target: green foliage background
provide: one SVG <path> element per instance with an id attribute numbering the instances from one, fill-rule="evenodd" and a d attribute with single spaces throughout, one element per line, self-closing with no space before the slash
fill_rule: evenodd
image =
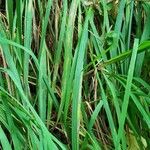
<path id="1" fill-rule="evenodd" d="M 119 150 L 123 149 L 136 150 L 150 150 L 150 144 L 150 70 L 149 66 L 150 52 L 150 1 L 120 0 L 52 0 L 2 0 L 0 3 L 0 149 L 9 150 L 13 149 L 17 150 L 26 149 L 55 150 L 59 149 L 86 150 L 114 149 Z"/>

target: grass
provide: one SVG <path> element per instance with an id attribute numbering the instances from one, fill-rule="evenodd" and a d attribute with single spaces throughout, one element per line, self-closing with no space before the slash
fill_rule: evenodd
<path id="1" fill-rule="evenodd" d="M 149 65 L 150 34 L 149 29 L 150 21 L 149 17 L 150 11 L 150 2 L 146 1 L 138 1 L 122 0 L 118 1 L 82 0 L 63 1 L 57 0 L 38 1 L 32 0 L 15 1 L 11 0 L 7 1 L 0 1 L 0 103 L 0 149 L 9 150 L 13 149 L 17 150 L 24 149 L 42 150 L 49 149 L 55 150 L 60 149 L 66 150 L 68 149 L 77 150 L 94 149 L 98 150 L 103 149 L 109 150 L 113 149 L 118 150 L 124 150 L 139 149 L 143 150 L 150 149 L 150 100 Z"/>

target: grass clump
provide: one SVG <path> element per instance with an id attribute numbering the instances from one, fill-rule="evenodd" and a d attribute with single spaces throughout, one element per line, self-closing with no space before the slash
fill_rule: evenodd
<path id="1" fill-rule="evenodd" d="M 138 1 L 122 0 L 118 1 L 104 0 L 74 0 L 70 1 L 66 0 L 49 0 L 45 1 L 37 0 L 5 1 L 0 1 L 0 106 L 0 148 L 5 150 L 18 149 L 65 149 L 80 150 L 89 149 L 93 150 L 108 149 L 124 150 L 129 149 L 150 149 L 150 112 L 149 108 L 150 100 L 149 66 L 150 33 L 149 29 L 150 21 L 149 17 L 150 13 L 150 3 L 147 1 Z"/>

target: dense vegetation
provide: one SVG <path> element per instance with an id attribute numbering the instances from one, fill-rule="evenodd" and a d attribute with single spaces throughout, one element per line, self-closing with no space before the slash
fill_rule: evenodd
<path id="1" fill-rule="evenodd" d="M 42 0 L 0 0 L 0 7 L 0 149 L 9 150 L 13 149 L 18 150 L 24 149 L 55 150 L 59 149 L 86 150 L 109 150 L 113 149 L 120 150 L 139 150 L 150 149 L 150 69 L 149 65 L 150 59 L 150 2 L 145 0 Z"/>

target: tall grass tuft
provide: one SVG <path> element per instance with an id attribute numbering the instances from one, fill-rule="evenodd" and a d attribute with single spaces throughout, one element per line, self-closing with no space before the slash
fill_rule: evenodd
<path id="1" fill-rule="evenodd" d="M 120 0 L 55 0 L 15 0 L 4 0 L 0 2 L 0 149 L 9 150 L 31 149 L 50 150 L 64 149 L 83 150 L 108 150 L 113 149 L 117 150 L 150 149 L 150 70 L 149 66 L 150 46 L 150 2 L 146 1 Z"/>

